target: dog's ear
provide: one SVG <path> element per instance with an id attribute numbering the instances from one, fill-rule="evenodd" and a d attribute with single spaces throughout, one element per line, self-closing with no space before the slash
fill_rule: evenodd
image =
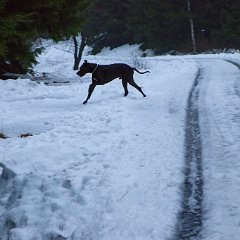
<path id="1" fill-rule="evenodd" d="M 84 63 L 87 63 L 87 60 L 84 60 Z"/>

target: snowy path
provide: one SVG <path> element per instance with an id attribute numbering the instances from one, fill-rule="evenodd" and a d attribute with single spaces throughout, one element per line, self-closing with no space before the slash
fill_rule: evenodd
<path id="1" fill-rule="evenodd" d="M 35 84 L 29 81 L 1 82 L 1 88 L 5 90 L 1 97 L 2 129 L 10 138 L 0 142 L 1 160 L 18 175 L 10 181 L 2 181 L 0 231 L 4 240 L 9 237 L 22 240 L 39 239 L 88 239 L 117 240 L 127 239 L 131 240 L 166 239 L 172 236 L 176 223 L 181 201 L 181 185 L 183 181 L 185 109 L 188 95 L 197 70 L 195 62 L 190 60 L 177 60 L 172 62 L 163 61 L 154 63 L 150 68 L 151 74 L 147 76 L 135 75 L 136 82 L 146 90 L 147 98 L 142 98 L 137 91 L 129 87 L 129 97 L 124 98 L 121 82 L 117 81 L 96 89 L 87 107 L 82 105 L 82 101 L 86 96 L 88 84 L 75 83 L 71 85 L 52 87 Z M 34 136 L 23 139 L 17 137 L 20 133 L 30 132 Z"/>
<path id="2" fill-rule="evenodd" d="M 181 211 L 176 239 L 206 239 L 210 240 L 227 239 L 238 239 L 239 234 L 238 229 L 240 221 L 239 214 L 239 201 L 237 196 L 240 192 L 239 184 L 240 178 L 239 172 L 240 128 L 240 110 L 239 106 L 240 92 L 240 64 L 233 60 L 197 59 L 201 64 L 201 69 L 190 94 L 186 120 L 186 174 L 183 203 L 183 210 Z"/>
<path id="3" fill-rule="evenodd" d="M 204 77 L 200 85 L 201 89 L 200 100 L 200 124 L 201 128 L 203 152 L 204 186 L 203 190 L 204 194 L 203 207 L 203 224 L 202 239 L 212 240 L 227 239 L 239 239 L 240 207 L 239 195 L 240 193 L 240 184 L 239 166 L 240 155 L 239 153 L 240 147 L 240 74 L 238 64 L 233 64 L 223 60 L 206 60 L 201 62 L 205 69 Z M 233 59 L 233 62 L 238 61 Z"/>

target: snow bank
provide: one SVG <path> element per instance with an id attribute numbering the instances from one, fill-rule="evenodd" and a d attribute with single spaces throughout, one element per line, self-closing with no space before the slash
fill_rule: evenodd
<path id="1" fill-rule="evenodd" d="M 109 58 L 119 56 L 121 56 L 121 58 L 131 57 L 133 58 L 137 57 L 141 57 L 143 54 L 147 56 L 152 56 L 153 54 L 154 53 L 150 50 L 147 50 L 143 52 L 144 51 L 140 50 L 140 46 L 136 44 L 137 45 L 131 45 L 127 44 L 113 49 L 110 49 L 110 47 L 103 48 L 101 52 L 98 54 L 96 55 L 99 56 L 104 57 L 104 56 Z"/>

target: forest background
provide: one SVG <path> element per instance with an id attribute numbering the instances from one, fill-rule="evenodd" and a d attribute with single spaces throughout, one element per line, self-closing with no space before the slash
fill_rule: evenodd
<path id="1" fill-rule="evenodd" d="M 81 60 L 83 48 L 87 45 L 92 47 L 92 54 L 99 52 L 104 47 L 114 48 L 126 44 L 140 44 L 142 49 L 152 49 L 155 54 L 194 54 L 215 50 L 240 49 L 240 2 L 233 0 L 170 0 L 124 0 L 120 1 L 116 0 L 47 0 L 30 1 L 26 0 L 0 0 L 0 75 L 7 72 L 22 73 L 31 72 L 32 66 L 37 63 L 35 58 L 45 49 L 41 44 L 41 39 L 52 39 L 56 41 L 67 39 L 72 39 L 75 47 L 74 57 L 75 61 L 73 68 L 77 69 Z"/>

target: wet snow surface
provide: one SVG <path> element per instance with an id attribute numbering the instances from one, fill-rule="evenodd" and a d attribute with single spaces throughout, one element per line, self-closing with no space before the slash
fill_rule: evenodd
<path id="1" fill-rule="evenodd" d="M 124 98 L 121 80 L 116 80 L 106 85 L 97 87 L 87 105 L 82 104 L 86 97 L 90 80 L 90 74 L 80 80 L 72 69 L 72 55 L 54 46 L 39 58 L 40 63 L 35 70 L 53 73 L 63 80 L 70 80 L 70 84 L 59 86 L 49 86 L 38 84 L 27 79 L 0 81 L 0 116 L 1 132 L 10 137 L 0 141 L 0 168 L 0 240 L 81 239 L 90 240 L 129 240 L 168 239 L 173 237 L 182 205 L 185 162 L 185 132 L 187 101 L 199 68 L 204 69 L 204 75 L 199 83 L 199 96 L 197 105 L 199 109 L 202 147 L 203 191 L 203 225 L 201 235 L 203 239 L 236 239 L 240 232 L 240 204 L 238 198 L 240 191 L 239 157 L 240 141 L 240 118 L 239 114 L 240 70 L 234 65 L 223 60 L 225 58 L 240 62 L 239 54 L 231 55 L 164 57 L 149 57 L 144 59 L 138 58 L 126 47 L 114 52 L 106 51 L 102 55 L 86 57 L 89 61 L 105 64 L 116 62 L 124 62 L 132 65 L 138 63 L 150 70 L 150 74 L 133 74 L 137 84 L 143 88 L 148 98 L 142 98 L 141 94 L 129 85 L 129 96 Z M 31 133 L 33 136 L 20 139 L 19 134 Z M 128 51 L 132 56 L 127 56 Z"/>

